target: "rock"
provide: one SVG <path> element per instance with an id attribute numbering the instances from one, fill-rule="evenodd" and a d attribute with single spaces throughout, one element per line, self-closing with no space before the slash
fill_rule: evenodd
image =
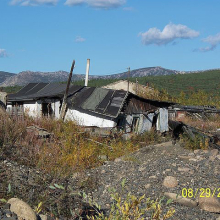
<path id="1" fill-rule="evenodd" d="M 200 152 L 200 150 L 196 149 L 198 150 L 194 150 L 194 154 L 196 154 Z"/>
<path id="2" fill-rule="evenodd" d="M 10 206 L 10 211 L 15 213 L 18 217 L 19 218 L 26 220 L 37 220 L 37 219 L 36 215 L 32 209 L 28 204 L 17 198 L 12 198 L 10 199 L 9 199 L 7 203 L 8 203 L 12 206 Z"/>
<path id="3" fill-rule="evenodd" d="M 171 169 L 166 169 L 165 172 L 171 172 Z"/>
<path id="4" fill-rule="evenodd" d="M 194 174 L 194 172 L 195 171 L 191 170 L 190 169 L 189 174 Z"/>
<path id="5" fill-rule="evenodd" d="M 214 161 L 216 157 L 217 156 L 210 156 L 209 159 L 210 161 Z"/>
<path id="6" fill-rule="evenodd" d="M 216 158 L 220 160 L 220 155 L 217 155 Z"/>
<path id="7" fill-rule="evenodd" d="M 199 201 L 199 207 L 204 210 L 209 212 L 220 213 L 220 203 L 217 198 L 213 197 L 207 197 L 205 196 L 207 195 L 203 194 L 205 197 L 199 197 L 198 203 Z"/>
<path id="8" fill-rule="evenodd" d="M 144 186 L 145 188 L 146 189 L 150 188 L 151 184 L 147 184 Z"/>
<path id="9" fill-rule="evenodd" d="M 141 167 L 137 170 L 141 172 L 145 170 L 147 168 L 145 167 Z"/>
<path id="10" fill-rule="evenodd" d="M 104 161 L 108 161 L 108 156 L 106 155 L 100 155 L 100 159 Z"/>
<path id="11" fill-rule="evenodd" d="M 172 188 L 176 187 L 178 184 L 178 182 L 175 177 L 169 176 L 165 177 L 165 178 L 163 182 L 163 184 L 165 187 Z"/>
<path id="12" fill-rule="evenodd" d="M 189 172 L 190 170 L 190 169 L 186 167 L 181 167 L 183 168 L 179 167 L 178 166 L 178 171 L 183 172 Z"/>
<path id="13" fill-rule="evenodd" d="M 116 162 L 121 162 L 123 160 L 119 158 L 117 158 L 113 161 Z"/>
<path id="14" fill-rule="evenodd" d="M 48 219 L 46 215 L 41 215 L 43 214 L 39 215 L 40 219 L 41 220 L 47 220 Z"/>
<path id="15" fill-rule="evenodd" d="M 220 220 L 220 215 L 219 217 L 215 220 Z"/>
<path id="16" fill-rule="evenodd" d="M 210 155 L 215 156 L 219 155 L 218 154 L 218 149 L 214 149 L 210 151 Z"/>
<path id="17" fill-rule="evenodd" d="M 192 200 L 187 198 L 183 198 L 182 196 L 175 194 L 177 193 L 172 193 L 166 192 L 164 195 L 168 198 L 173 200 L 173 201 L 185 206 L 189 207 L 193 207 L 192 208 L 197 206 L 197 202 L 196 202 Z"/>
<path id="18" fill-rule="evenodd" d="M 199 155 L 197 155 L 196 158 L 198 161 L 204 160 L 205 158 Z"/>
<path id="19" fill-rule="evenodd" d="M 150 176 L 149 179 L 156 179 L 158 177 L 154 176 Z"/>
<path id="20" fill-rule="evenodd" d="M 187 160 L 192 158 L 190 156 L 182 155 L 177 156 L 181 159 L 186 159 Z"/>
<path id="21" fill-rule="evenodd" d="M 198 162 L 198 160 L 194 158 L 190 158 L 189 161 Z"/>

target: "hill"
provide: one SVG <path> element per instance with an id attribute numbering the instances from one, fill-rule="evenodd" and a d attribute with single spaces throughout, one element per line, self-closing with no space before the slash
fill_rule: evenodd
<path id="1" fill-rule="evenodd" d="M 178 74 L 182 72 L 174 70 L 167 69 L 160 67 L 148 67 L 146 68 L 141 68 L 133 70 L 131 70 L 130 75 L 131 78 L 138 77 L 152 76 L 169 75 Z M 128 77 L 128 73 L 127 71 L 122 73 L 109 75 L 99 77 L 99 78 L 106 79 L 123 79 Z"/>
<path id="2" fill-rule="evenodd" d="M 195 92 L 199 90 L 203 90 L 211 96 L 220 96 L 220 70 L 207 70 L 209 71 L 204 71 L 200 72 L 184 74 L 179 74 L 166 76 L 148 77 L 144 77 L 138 78 L 138 82 L 142 84 L 146 84 L 147 83 L 152 84 L 157 88 L 160 90 L 165 89 L 169 94 L 174 96 L 178 95 L 182 91 L 186 93 Z"/>
<path id="3" fill-rule="evenodd" d="M 52 72 L 36 72 L 28 71 L 24 71 L 17 74 L 10 78 L 8 78 L 1 84 L 0 84 L 2 87 L 9 86 L 21 86 L 27 84 L 31 82 L 55 82 L 66 81 L 68 78 L 68 73 L 64 71 Z"/>
<path id="4" fill-rule="evenodd" d="M 131 81 L 135 82 L 137 77 L 138 83 L 145 85 L 148 84 L 160 90 L 165 90 L 172 96 L 178 96 L 182 90 L 185 93 L 195 92 L 199 90 L 203 90 L 211 97 L 216 96 L 220 96 L 220 69 L 197 72 L 192 72 L 185 74 L 181 74 L 181 72 L 167 70 L 160 67 L 155 67 L 153 68 L 147 68 L 139 69 L 131 71 L 130 78 Z M 68 73 L 63 71 L 56 72 L 50 73 L 43 73 L 26 71 L 19 74 L 6 80 L 2 85 L 6 86 L 18 84 L 19 85 L 23 85 L 29 82 L 49 82 L 66 81 L 68 77 Z M 99 87 L 104 86 L 117 81 L 122 78 L 126 78 L 126 73 L 122 73 L 109 76 L 90 76 L 89 86 L 94 86 Z M 84 75 L 77 74 L 73 74 L 73 78 L 74 84 L 80 85 L 84 85 Z M 15 92 L 14 87 L 10 87 L 9 90 Z M 161 74 L 167 74 L 165 75 L 159 75 Z M 7 86 L 4 90 L 7 90 Z M 158 72 L 155 71 L 158 70 Z"/>
<path id="5" fill-rule="evenodd" d="M 0 71 L 0 85 L 2 83 L 7 79 L 15 75 L 14 73 L 4 72 L 5 71 Z"/>
<path id="6" fill-rule="evenodd" d="M 7 78 L 3 83 L 3 80 L 1 85 L 0 83 L 0 86 L 4 87 L 9 86 L 21 86 L 31 82 L 58 82 L 67 81 L 69 73 L 65 71 L 49 72 L 38 72 L 28 71 L 24 71 L 17 74 L 10 78 Z M 130 73 L 130 77 L 138 77 L 149 76 L 168 75 L 180 73 L 178 71 L 165 69 L 161 67 L 147 67 L 149 68 L 144 68 L 133 70 Z M 110 75 L 97 76 L 99 75 L 90 75 L 90 79 L 98 79 L 111 80 L 127 78 L 128 77 L 128 73 L 126 72 Z M 84 80 L 85 76 L 84 74 L 73 74 L 73 81 L 77 81 Z"/>
<path id="7" fill-rule="evenodd" d="M 216 96 L 220 96 L 220 70 L 207 70 L 209 71 L 193 72 L 185 74 L 177 74 L 167 75 L 151 76 L 137 77 L 138 83 L 144 85 L 148 84 L 160 90 L 166 90 L 170 95 L 175 96 L 179 95 L 181 91 L 187 93 L 195 91 L 202 90 L 209 94 L 211 96 L 215 95 Z M 104 86 L 116 81 L 119 79 L 93 79 L 89 81 L 89 86 Z M 74 84 L 83 85 L 84 81 L 79 81 Z M 136 78 L 130 78 L 130 81 L 136 82 Z"/>

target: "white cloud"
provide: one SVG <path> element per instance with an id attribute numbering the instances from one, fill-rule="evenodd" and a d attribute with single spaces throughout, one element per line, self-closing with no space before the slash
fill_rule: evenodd
<path id="1" fill-rule="evenodd" d="M 66 0 L 65 5 L 72 6 L 81 5 L 85 4 L 89 6 L 90 7 L 92 7 L 102 9 L 107 9 L 116 8 L 121 6 L 126 3 L 126 0 Z"/>
<path id="2" fill-rule="evenodd" d="M 8 56 L 8 55 L 5 49 L 0 49 L 0 58 L 3 58 Z"/>
<path id="3" fill-rule="evenodd" d="M 165 45 L 176 40 L 177 39 L 187 39 L 194 38 L 198 36 L 199 36 L 199 32 L 196 31 L 191 29 L 186 26 L 181 24 L 177 24 L 169 23 L 170 24 L 166 25 L 162 31 L 154 27 L 155 28 L 150 28 L 147 32 L 138 34 L 141 36 L 143 45 L 147 45 L 154 44 L 159 46 L 161 45 Z"/>
<path id="4" fill-rule="evenodd" d="M 82 36 L 78 36 L 75 38 L 75 42 L 82 42 L 86 41 L 86 39 L 81 37 Z"/>
<path id="5" fill-rule="evenodd" d="M 216 49 L 217 45 L 220 44 L 220 33 L 217 34 L 213 36 L 208 36 L 207 38 L 203 39 L 203 42 L 209 43 L 211 45 L 209 46 L 197 49 L 194 51 L 205 52 L 211 51 L 215 49 Z"/>
<path id="6" fill-rule="evenodd" d="M 46 5 L 56 5 L 58 1 L 59 0 L 11 0 L 10 4 L 13 5 L 31 6 Z"/>

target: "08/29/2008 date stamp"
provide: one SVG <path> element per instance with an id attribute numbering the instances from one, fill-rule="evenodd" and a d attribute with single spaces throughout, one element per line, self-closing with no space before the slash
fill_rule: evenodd
<path id="1" fill-rule="evenodd" d="M 195 188 L 197 189 L 189 188 L 183 188 L 182 191 L 182 197 L 187 198 L 187 197 L 190 198 L 196 198 L 197 196 L 200 197 L 207 198 L 212 197 L 216 197 L 220 198 L 220 188 L 213 188 L 215 189 L 207 188 Z"/>

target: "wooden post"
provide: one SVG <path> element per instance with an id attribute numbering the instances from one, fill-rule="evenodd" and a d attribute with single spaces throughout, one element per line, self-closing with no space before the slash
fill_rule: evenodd
<path id="1" fill-rule="evenodd" d="M 69 88 L 71 81 L 73 71 L 75 64 L 75 60 L 73 60 L 69 76 L 66 89 L 63 99 L 62 107 L 61 108 L 60 119 L 64 120 L 66 111 L 67 103 L 67 99 Z"/>

